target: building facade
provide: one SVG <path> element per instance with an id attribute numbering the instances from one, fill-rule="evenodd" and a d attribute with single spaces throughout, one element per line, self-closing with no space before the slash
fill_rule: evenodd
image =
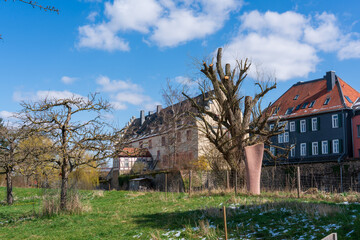
<path id="1" fill-rule="evenodd" d="M 155 112 L 149 112 L 146 116 L 144 110 L 140 111 L 139 118 L 132 117 L 126 127 L 125 137 L 127 148 L 146 149 L 151 155 L 153 163 L 148 165 L 150 170 L 157 169 L 184 169 L 188 168 L 203 154 L 204 148 L 208 143 L 207 139 L 198 129 L 198 121 L 194 115 L 195 110 L 192 107 L 190 101 L 185 100 L 181 102 L 165 108 L 164 109 L 159 104 Z M 114 164 L 125 165 L 124 157 L 114 159 Z M 205 102 L 206 106 L 210 109 L 214 109 L 213 102 Z M 195 98 L 198 101 L 202 101 L 201 95 Z M 116 162 L 120 159 L 119 163 Z"/>
<path id="2" fill-rule="evenodd" d="M 288 159 L 282 161 L 286 163 L 300 163 L 336 161 L 340 163 L 343 159 L 355 157 L 354 153 L 353 138 L 354 124 L 360 124 L 360 119 L 354 116 L 354 103 L 360 98 L 360 93 L 354 89 L 336 75 L 334 71 L 325 73 L 327 74 L 322 78 L 305 82 L 299 82 L 294 85 L 272 104 L 270 108 L 274 114 L 269 123 L 269 128 L 272 128 L 276 119 L 281 118 L 280 124 L 285 124 L 284 133 L 272 138 L 272 146 L 270 146 L 270 151 L 275 154 L 277 150 L 275 146 L 279 146 L 287 148 L 291 148 Z"/>

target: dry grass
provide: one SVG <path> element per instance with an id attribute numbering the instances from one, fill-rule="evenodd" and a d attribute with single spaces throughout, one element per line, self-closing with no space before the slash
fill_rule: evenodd
<path id="1" fill-rule="evenodd" d="M 42 216 L 50 216 L 59 214 L 63 212 L 64 212 L 72 214 L 79 214 L 84 212 L 88 212 L 92 210 L 90 205 L 82 202 L 79 193 L 75 191 L 70 191 L 72 192 L 68 192 L 68 197 L 67 202 L 66 209 L 67 210 L 63 211 L 60 209 L 60 194 L 57 192 L 43 195 L 43 199 L 41 208 L 39 214 Z"/>

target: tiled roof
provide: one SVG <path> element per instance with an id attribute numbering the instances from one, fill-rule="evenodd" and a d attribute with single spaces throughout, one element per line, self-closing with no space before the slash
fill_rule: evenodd
<path id="1" fill-rule="evenodd" d="M 338 77 L 336 77 L 335 84 L 332 90 L 328 91 L 327 88 L 327 80 L 323 78 L 305 82 L 300 82 L 295 84 L 271 105 L 270 109 L 274 110 L 279 107 L 278 116 L 285 118 L 291 118 L 331 111 L 338 110 L 351 107 L 356 100 L 360 97 L 360 93 L 354 89 L 344 81 Z M 327 99 L 329 99 L 328 104 L 324 104 Z M 291 108 L 293 108 L 291 112 Z"/>
<path id="2" fill-rule="evenodd" d="M 151 153 L 146 149 L 142 148 L 132 148 L 126 147 L 128 148 L 123 148 L 121 152 L 119 153 L 119 157 L 152 157 Z"/>
<path id="3" fill-rule="evenodd" d="M 125 137 L 129 142 L 138 140 L 156 135 L 164 134 L 172 129 L 172 119 L 175 113 L 177 116 L 177 128 L 186 127 L 190 127 L 195 125 L 194 119 L 191 113 L 195 113 L 196 109 L 192 107 L 191 102 L 187 99 L 173 105 L 167 107 L 163 109 L 159 112 L 152 113 L 147 115 L 143 124 L 141 124 L 140 118 L 137 118 L 132 121 L 127 128 L 125 135 Z M 199 103 L 203 104 L 202 94 L 192 98 Z M 205 98 L 208 98 L 208 93 L 206 93 Z"/>

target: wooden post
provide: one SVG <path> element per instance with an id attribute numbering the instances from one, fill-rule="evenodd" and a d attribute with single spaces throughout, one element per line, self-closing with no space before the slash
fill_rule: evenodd
<path id="1" fill-rule="evenodd" d="M 300 183 L 301 183 L 300 180 L 300 168 L 301 167 L 297 166 L 297 194 L 299 199 L 300 197 L 301 186 Z"/>
<path id="2" fill-rule="evenodd" d="M 229 172 L 230 171 L 226 170 L 226 188 L 227 190 L 231 187 L 228 186 L 230 185 L 229 182 Z"/>
<path id="3" fill-rule="evenodd" d="M 237 195 L 237 170 L 235 170 L 235 195 Z"/>
<path id="4" fill-rule="evenodd" d="M 223 210 L 224 222 L 224 226 L 225 236 L 225 240 L 229 239 L 228 238 L 227 233 L 227 225 L 226 214 L 226 210 L 225 206 L 223 206 Z"/>
<path id="5" fill-rule="evenodd" d="M 167 191 L 168 193 L 167 184 L 168 186 L 167 180 L 167 171 L 165 174 L 165 196 L 167 201 Z"/>
<path id="6" fill-rule="evenodd" d="M 193 171 L 189 170 L 189 197 L 191 197 L 191 192 L 192 178 L 192 172 Z"/>

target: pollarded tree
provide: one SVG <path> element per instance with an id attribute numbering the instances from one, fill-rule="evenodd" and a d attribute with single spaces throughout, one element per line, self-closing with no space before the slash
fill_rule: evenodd
<path id="1" fill-rule="evenodd" d="M 246 77 L 249 71 L 250 65 L 247 60 L 243 61 L 237 61 L 236 67 L 231 69 L 230 64 L 225 64 L 225 72 L 222 65 L 222 48 L 218 48 L 216 65 L 204 62 L 201 71 L 206 78 L 201 89 L 204 101 L 198 102 L 184 94 L 192 103 L 199 113 L 194 116 L 199 120 L 199 129 L 216 148 L 222 155 L 233 171 L 239 170 L 240 165 L 245 159 L 244 147 L 260 143 L 271 145 L 271 137 L 278 135 L 283 131 L 283 127 L 278 124 L 271 130 L 267 127 L 267 122 L 273 113 L 271 110 L 261 111 L 261 101 L 266 94 L 277 86 L 275 81 L 255 82 L 259 89 L 258 93 L 253 97 L 249 96 L 241 96 L 239 92 L 242 84 Z M 271 157 L 276 157 L 266 149 L 265 149 Z M 202 104 L 208 102 L 212 104 Z"/>
<path id="2" fill-rule="evenodd" d="M 51 161 L 60 169 L 61 175 L 60 209 L 65 210 L 67 206 L 67 197 L 69 174 L 78 167 L 82 165 L 93 166 L 93 162 L 99 164 L 114 156 L 115 152 L 113 147 L 115 143 L 120 144 L 119 137 L 122 135 L 115 131 L 101 118 L 101 114 L 111 110 L 111 105 L 105 100 L 98 98 L 96 94 L 92 94 L 87 97 L 74 96 L 62 99 L 48 98 L 35 102 L 22 102 L 23 109 L 20 115 L 33 130 L 41 133 L 51 140 L 52 145 L 48 151 L 55 152 L 56 157 L 47 161 Z"/>

